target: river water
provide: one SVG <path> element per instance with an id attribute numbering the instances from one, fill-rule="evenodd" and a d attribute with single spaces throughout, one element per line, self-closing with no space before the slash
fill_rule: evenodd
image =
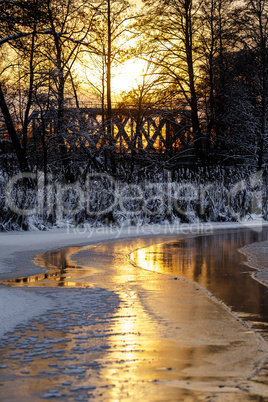
<path id="1" fill-rule="evenodd" d="M 267 240 L 268 230 L 257 232 L 246 229 L 220 232 L 212 235 L 181 238 L 175 236 L 119 240 L 82 247 L 72 247 L 41 254 L 36 259 L 35 263 L 47 269 L 43 274 L 6 282 L 9 286 L 20 287 L 46 295 L 55 301 L 55 307 L 53 311 L 8 335 L 1 343 L 0 372 L 0 394 L 5 401 L 33 401 L 41 399 L 86 400 L 93 398 L 112 401 L 131 400 L 161 401 L 165 400 L 188 401 L 210 400 L 227 401 L 268 401 L 267 370 L 267 317 L 268 305 L 267 288 L 250 277 L 252 269 L 245 265 L 246 257 L 237 250 L 248 244 Z M 20 389 L 19 400 L 16 393 Z"/>
<path id="2" fill-rule="evenodd" d="M 268 294 L 267 287 L 252 278 L 251 273 L 255 271 L 242 263 L 247 259 L 237 251 L 247 244 L 267 239 L 267 230 L 260 233 L 250 231 L 237 231 L 206 236 L 189 238 L 185 239 L 157 244 L 143 249 L 139 249 L 132 253 L 131 257 L 136 264 L 146 269 L 165 274 L 185 278 L 201 285 L 210 292 L 218 299 L 222 301 L 234 311 L 241 318 L 250 322 L 256 330 L 261 331 L 268 341 Z"/>

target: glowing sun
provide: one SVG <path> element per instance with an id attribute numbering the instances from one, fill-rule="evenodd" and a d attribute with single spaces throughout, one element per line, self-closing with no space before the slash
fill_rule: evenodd
<path id="1" fill-rule="evenodd" d="M 113 93 L 118 94 L 121 92 L 130 90 L 133 88 L 137 88 L 138 85 L 142 83 L 143 75 L 146 69 L 146 62 L 142 60 L 137 60 L 135 61 L 131 60 L 126 61 L 126 62 L 114 69 L 111 84 Z"/>

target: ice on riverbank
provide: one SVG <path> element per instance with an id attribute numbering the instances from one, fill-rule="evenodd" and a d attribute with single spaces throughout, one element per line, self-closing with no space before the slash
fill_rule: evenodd
<path id="1" fill-rule="evenodd" d="M 49 298 L 42 295 L 33 293 L 22 289 L 8 289 L 0 288 L 0 338 L 6 333 L 14 330 L 15 326 L 28 320 L 40 315 L 44 313 L 49 309 L 53 307 L 53 302 Z"/>
<path id="2" fill-rule="evenodd" d="M 268 286 L 268 240 L 266 241 L 258 242 L 250 244 L 245 246 L 242 249 L 238 250 L 248 258 L 246 264 L 250 267 L 258 271 L 252 273 L 253 277 L 260 282 Z"/>

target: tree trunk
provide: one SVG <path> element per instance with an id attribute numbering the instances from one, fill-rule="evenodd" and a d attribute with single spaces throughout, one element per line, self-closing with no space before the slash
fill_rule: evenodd
<path id="1" fill-rule="evenodd" d="M 197 161 L 198 160 L 203 160 L 203 153 L 200 127 L 198 113 L 198 107 L 197 98 L 194 79 L 194 74 L 192 50 L 192 17 L 191 13 L 192 9 L 192 4 L 191 0 L 185 0 L 184 4 L 185 12 L 185 47 L 187 63 L 188 72 L 189 80 L 189 84 L 191 99 L 190 97 L 191 117 L 192 125 L 194 140 L 194 148 Z"/>
<path id="2" fill-rule="evenodd" d="M 108 44 L 107 57 L 107 132 L 109 147 L 111 166 L 111 170 L 114 175 L 116 171 L 114 153 L 114 142 L 112 136 L 112 114 L 111 91 L 111 68 L 112 60 L 111 55 L 112 51 L 111 47 L 112 43 L 111 30 L 111 0 L 107 0 L 107 7 L 108 5 L 107 14 L 107 33 L 108 37 L 107 40 Z"/>
<path id="3" fill-rule="evenodd" d="M 17 156 L 21 172 L 22 171 L 29 171 L 29 166 L 25 155 L 25 151 L 21 145 L 20 141 L 15 128 L 7 105 L 5 99 L 4 94 L 2 90 L 1 83 L 0 84 L 0 105 L 1 109 L 10 138 L 14 147 L 15 152 Z"/>
<path id="4" fill-rule="evenodd" d="M 261 15 L 259 17 L 259 27 L 260 41 L 261 63 L 261 128 L 259 136 L 258 153 L 258 158 L 257 167 L 259 171 L 262 168 L 263 162 L 264 140 L 266 135 L 266 117 L 267 95 L 267 76 L 266 69 L 267 71 L 266 44 L 265 35 L 263 29 Z"/>

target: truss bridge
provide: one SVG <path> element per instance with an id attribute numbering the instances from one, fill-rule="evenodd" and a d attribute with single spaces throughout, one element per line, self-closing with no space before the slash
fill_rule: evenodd
<path id="1" fill-rule="evenodd" d="M 100 107 L 85 107 L 81 108 L 68 108 L 64 109 L 63 126 L 62 124 L 63 135 L 68 141 L 67 137 L 72 137 L 83 139 L 88 142 L 88 146 L 94 146 L 99 148 L 109 140 L 115 147 L 118 153 L 130 153 L 133 149 L 140 150 L 145 150 L 150 152 L 174 154 L 179 150 L 190 149 L 192 140 L 190 125 L 189 112 L 175 110 L 155 108 L 137 108 L 133 107 L 123 108 L 114 108 L 112 111 L 112 116 L 110 121 L 108 121 L 106 111 Z M 55 135 L 58 116 L 58 111 L 56 110 L 49 110 L 41 115 L 38 111 L 33 112 L 31 116 L 33 127 L 33 132 L 40 132 L 45 129 L 50 136 Z"/>

